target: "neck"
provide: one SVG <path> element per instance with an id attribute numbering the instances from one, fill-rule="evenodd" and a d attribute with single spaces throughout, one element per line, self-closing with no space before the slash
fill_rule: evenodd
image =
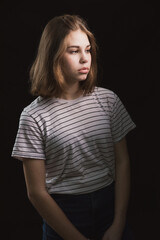
<path id="1" fill-rule="evenodd" d="M 68 100 L 72 100 L 77 98 L 81 96 L 83 93 L 83 89 L 82 91 L 79 87 L 79 84 L 74 84 L 76 85 L 66 86 L 66 91 L 61 94 L 60 98 Z"/>

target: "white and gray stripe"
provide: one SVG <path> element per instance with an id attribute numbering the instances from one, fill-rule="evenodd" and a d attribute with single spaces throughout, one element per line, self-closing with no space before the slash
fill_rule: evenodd
<path id="1" fill-rule="evenodd" d="M 45 99 L 39 97 L 23 110 L 20 119 L 19 127 L 15 143 L 12 154 L 13 157 L 23 160 L 23 158 L 41 159 L 45 160 L 46 170 L 46 185 L 49 193 L 83 194 L 97 190 L 106 186 L 114 180 L 115 159 L 114 152 L 114 143 L 122 139 L 135 125 L 117 95 L 111 91 L 103 88 L 95 88 L 93 93 L 74 100 L 66 100 L 53 98 L 51 99 Z"/>

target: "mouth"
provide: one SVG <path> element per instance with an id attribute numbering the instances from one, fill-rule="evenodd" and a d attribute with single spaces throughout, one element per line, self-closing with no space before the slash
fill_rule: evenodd
<path id="1" fill-rule="evenodd" d="M 84 67 L 80 69 L 79 68 L 78 72 L 83 73 L 88 73 L 89 72 L 89 68 L 85 67 Z"/>

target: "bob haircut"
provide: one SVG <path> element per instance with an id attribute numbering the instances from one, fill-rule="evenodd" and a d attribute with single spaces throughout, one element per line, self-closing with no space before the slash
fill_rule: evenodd
<path id="1" fill-rule="evenodd" d="M 65 15 L 61 16 L 55 17 L 49 21 L 44 30 L 41 37 L 36 58 L 30 70 L 31 94 L 35 96 L 41 96 L 45 98 L 55 97 L 59 97 L 65 90 L 65 80 L 61 69 L 63 53 L 64 53 L 66 49 L 65 42 L 65 38 L 71 31 L 75 31 L 81 29 L 88 37 L 89 41 L 91 45 L 91 55 L 92 59 L 91 63 L 91 67 L 87 77 L 84 81 L 80 82 L 80 87 L 83 91 L 85 95 L 92 92 L 96 84 L 97 76 L 97 46 L 96 41 L 94 35 L 90 31 L 88 27 L 86 22 L 80 17 L 76 15 Z"/>

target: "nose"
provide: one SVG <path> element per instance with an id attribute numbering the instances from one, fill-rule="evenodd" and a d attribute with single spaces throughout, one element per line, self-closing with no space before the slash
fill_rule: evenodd
<path id="1" fill-rule="evenodd" d="M 82 53 L 80 59 L 80 63 L 87 63 L 88 61 L 87 55 L 84 53 Z"/>

